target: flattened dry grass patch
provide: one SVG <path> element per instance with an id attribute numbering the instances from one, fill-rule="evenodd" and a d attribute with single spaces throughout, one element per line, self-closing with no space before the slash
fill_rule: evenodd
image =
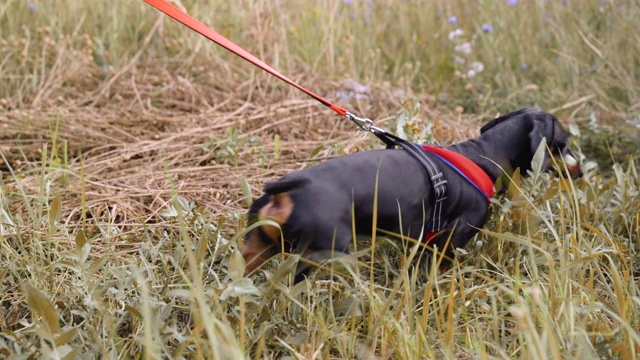
<path id="1" fill-rule="evenodd" d="M 67 224 L 83 216 L 79 200 L 84 190 L 84 212 L 95 214 L 102 212 L 106 204 L 112 216 L 122 220 L 151 221 L 175 194 L 182 196 L 201 205 L 216 209 L 222 214 L 238 210 L 239 177 L 245 177 L 257 190 L 263 182 L 323 159 L 370 147 L 377 142 L 370 135 L 356 131 L 351 123 L 330 113 L 312 100 L 289 97 L 287 93 L 277 90 L 265 96 L 253 94 L 250 84 L 240 83 L 220 88 L 188 83 L 178 76 L 164 82 L 162 92 L 156 89 L 155 81 L 142 83 L 150 77 L 142 75 L 116 84 L 110 92 L 114 101 L 86 106 L 58 106 L 42 109 L 7 110 L 0 114 L 4 177 L 11 192 L 19 195 L 12 204 L 13 209 L 21 213 L 26 205 L 21 200 L 27 194 L 37 194 L 43 179 L 50 182 L 49 191 L 62 199 L 63 219 Z M 473 126 L 459 121 L 451 123 L 452 116 L 439 114 L 436 110 L 429 110 L 433 118 L 418 120 L 432 125 L 432 135 L 445 141 L 463 137 Z M 382 115 L 377 124 L 383 125 L 392 119 L 400 100 L 381 89 L 374 95 L 377 101 L 362 105 L 367 113 Z M 80 99 L 76 103 L 90 102 Z"/>

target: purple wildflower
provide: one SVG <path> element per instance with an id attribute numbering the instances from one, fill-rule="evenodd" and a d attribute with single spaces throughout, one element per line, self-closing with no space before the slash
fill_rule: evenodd
<path id="1" fill-rule="evenodd" d="M 514 7 L 518 5 L 518 0 L 508 0 L 507 2 L 509 3 L 507 4 L 511 6 Z"/>
<path id="2" fill-rule="evenodd" d="M 528 67 L 526 63 L 522 63 L 521 66 L 521 70 L 526 70 Z"/>
<path id="3" fill-rule="evenodd" d="M 486 24 L 486 23 L 482 25 L 482 28 L 485 33 L 489 33 L 493 31 L 493 26 L 489 24 Z"/>
<path id="4" fill-rule="evenodd" d="M 352 5 L 353 1 L 354 0 L 345 0 L 343 1 L 345 5 Z"/>
<path id="5" fill-rule="evenodd" d="M 452 16 L 448 18 L 448 22 L 452 24 L 456 23 L 457 22 L 457 18 L 456 16 Z"/>
<path id="6" fill-rule="evenodd" d="M 37 11 L 39 10 L 37 4 L 34 2 L 30 2 L 28 6 L 29 6 L 29 8 L 33 11 Z"/>

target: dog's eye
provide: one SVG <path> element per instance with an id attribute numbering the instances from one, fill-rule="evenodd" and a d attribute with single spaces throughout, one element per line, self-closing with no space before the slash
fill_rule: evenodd
<path id="1" fill-rule="evenodd" d="M 270 199 L 271 205 L 276 208 L 280 207 L 281 203 L 280 198 L 277 196 L 271 196 Z"/>

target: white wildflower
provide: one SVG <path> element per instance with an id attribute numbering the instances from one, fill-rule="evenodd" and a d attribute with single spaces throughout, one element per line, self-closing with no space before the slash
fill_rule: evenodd
<path id="1" fill-rule="evenodd" d="M 470 54 L 472 51 L 472 47 L 471 43 L 467 42 L 465 42 L 461 44 L 455 46 L 454 50 L 463 54 Z"/>
<path id="2" fill-rule="evenodd" d="M 454 63 L 459 64 L 464 64 L 466 62 L 464 58 L 458 56 L 454 56 Z"/>
<path id="3" fill-rule="evenodd" d="M 449 33 L 448 37 L 450 41 L 452 41 L 458 36 L 460 36 L 464 34 L 463 30 L 459 29 L 457 29 Z"/>
<path id="4" fill-rule="evenodd" d="M 484 66 L 482 62 L 475 61 L 470 64 L 470 69 L 476 71 L 474 72 L 479 73 L 483 71 L 484 70 Z"/>

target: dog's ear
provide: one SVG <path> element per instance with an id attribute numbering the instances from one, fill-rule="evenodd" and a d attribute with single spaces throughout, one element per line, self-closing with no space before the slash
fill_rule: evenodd
<path id="1" fill-rule="evenodd" d="M 568 136 L 557 118 L 550 114 L 543 112 L 539 112 L 533 119 L 530 134 L 529 132 L 530 148 L 531 154 L 535 154 L 543 138 L 546 140 L 546 144 L 547 146 L 554 156 L 559 156 L 568 151 L 567 147 L 568 141 Z M 545 148 L 545 156 L 542 170 L 547 171 L 551 165 L 548 152 Z"/>
<path id="2" fill-rule="evenodd" d="M 481 131 L 481 134 L 483 134 L 490 129 L 494 127 L 500 123 L 510 118 L 508 113 L 508 115 L 502 116 L 494 119 L 489 122 L 482 127 L 480 131 Z"/>
<path id="3" fill-rule="evenodd" d="M 530 149 L 530 153 L 533 155 L 538 148 L 543 138 L 545 138 L 548 146 L 550 148 L 554 147 L 554 139 L 555 127 L 553 122 L 556 121 L 554 117 L 548 114 L 544 114 L 541 116 L 536 116 L 533 120 L 531 125 L 531 129 L 529 133 Z"/>
<path id="4" fill-rule="evenodd" d="M 285 179 L 285 178 L 275 181 L 271 182 L 267 182 L 264 186 L 264 190 L 269 194 L 277 194 L 289 191 L 293 189 L 301 186 L 309 182 L 309 179 L 302 177 L 296 177 L 298 178 Z"/>
<path id="5" fill-rule="evenodd" d="M 481 129 L 481 134 L 485 133 L 485 132 L 494 127 L 510 119 L 529 113 L 534 112 L 538 112 L 538 110 L 530 108 L 524 108 L 519 110 L 515 111 L 494 119 L 484 125 Z"/>

